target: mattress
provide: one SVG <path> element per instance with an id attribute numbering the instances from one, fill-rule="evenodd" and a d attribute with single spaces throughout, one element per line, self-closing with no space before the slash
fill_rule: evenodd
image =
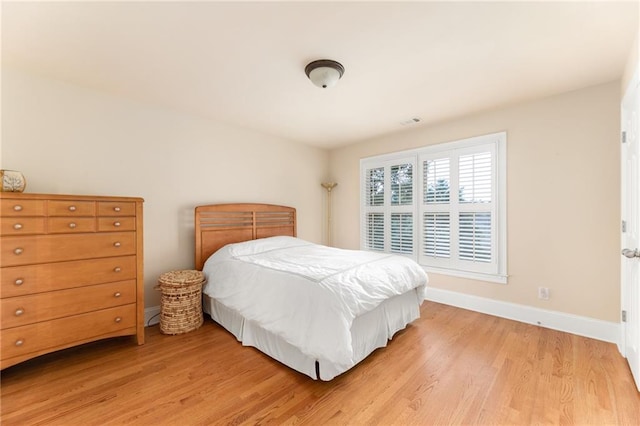
<path id="1" fill-rule="evenodd" d="M 255 347 L 277 360 L 313 378 L 328 380 L 356 365 L 376 348 L 386 345 L 395 333 L 419 316 L 419 307 L 424 299 L 428 278 L 422 268 L 412 260 L 398 255 L 341 249 L 323 246 L 289 236 L 276 236 L 226 245 L 208 258 L 202 270 L 208 280 L 203 289 L 205 297 L 205 311 L 232 333 L 245 345 Z"/>
<path id="2" fill-rule="evenodd" d="M 375 308 L 386 300 L 415 289 L 418 293 L 419 303 L 423 300 L 427 277 L 423 269 L 409 258 L 390 254 L 338 249 L 315 244 L 293 237 L 280 236 L 227 245 L 206 260 L 203 271 L 208 280 L 202 291 L 242 315 L 246 319 L 257 322 L 262 328 L 282 337 L 305 354 L 318 360 L 326 359 L 334 364 L 352 365 L 355 358 L 350 332 L 354 320 Z"/>
<path id="3" fill-rule="evenodd" d="M 332 363 L 326 360 L 317 360 L 304 354 L 296 347 L 288 343 L 282 338 L 266 330 L 255 322 L 244 318 L 241 314 L 205 294 L 203 296 L 203 309 L 215 321 L 232 334 L 245 346 L 255 347 L 272 358 L 293 369 L 314 379 L 328 381 L 348 370 L 357 364 L 378 348 L 385 347 L 394 334 L 405 327 L 420 316 L 419 308 L 421 300 L 418 290 L 414 289 L 386 300 L 374 309 L 355 318 L 350 330 L 354 356 L 350 365 Z"/>

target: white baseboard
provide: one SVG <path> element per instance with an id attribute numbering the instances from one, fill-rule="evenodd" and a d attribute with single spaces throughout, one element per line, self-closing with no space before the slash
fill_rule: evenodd
<path id="1" fill-rule="evenodd" d="M 159 315 L 161 310 L 160 306 L 152 306 L 154 307 L 145 308 L 144 315 L 144 321 L 145 327 L 151 326 L 159 323 L 160 320 Z"/>
<path id="2" fill-rule="evenodd" d="M 621 345 L 620 339 L 621 333 L 621 324 L 605 321 L 559 312 L 485 298 L 446 290 L 428 287 L 427 292 L 427 300 L 487 314 L 530 324 L 536 325 L 616 344 L 620 351 Z"/>

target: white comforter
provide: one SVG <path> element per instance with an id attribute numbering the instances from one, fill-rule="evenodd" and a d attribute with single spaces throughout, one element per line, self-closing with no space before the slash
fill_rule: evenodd
<path id="1" fill-rule="evenodd" d="M 292 237 L 272 237 L 225 246 L 208 259 L 203 270 L 208 280 L 203 292 L 242 314 L 247 319 L 255 322 L 265 329 L 279 336 L 308 356 L 346 366 L 354 365 L 350 330 L 354 318 L 373 309 L 386 299 L 416 289 L 419 303 L 424 300 L 427 276 L 421 267 L 408 258 L 394 255 L 338 249 L 314 244 Z"/>

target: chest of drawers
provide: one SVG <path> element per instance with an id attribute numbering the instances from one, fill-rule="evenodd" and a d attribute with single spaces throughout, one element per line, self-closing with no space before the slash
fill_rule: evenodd
<path id="1" fill-rule="evenodd" d="M 133 335 L 139 345 L 144 343 L 143 219 L 142 210 L 143 199 L 129 197 L 77 196 L 10 193 L 0 193 L 0 368 L 5 368 L 39 355 L 100 339 L 118 336 Z"/>

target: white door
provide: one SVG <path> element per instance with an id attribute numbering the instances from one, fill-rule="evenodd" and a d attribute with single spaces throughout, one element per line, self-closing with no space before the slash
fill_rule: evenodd
<path id="1" fill-rule="evenodd" d="M 637 70 L 625 93 L 622 104 L 622 125 L 623 137 L 621 161 L 622 174 L 621 178 L 622 190 L 622 225 L 621 298 L 621 304 L 626 320 L 623 324 L 623 349 L 636 383 L 640 392 L 640 171 L 639 109 L 640 111 L 639 70 Z"/>

